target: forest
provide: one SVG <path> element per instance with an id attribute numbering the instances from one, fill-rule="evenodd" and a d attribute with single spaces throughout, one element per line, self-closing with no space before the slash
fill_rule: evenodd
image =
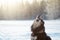
<path id="1" fill-rule="evenodd" d="M 0 20 L 31 20 L 36 19 L 34 18 L 38 15 L 40 15 L 44 18 L 43 19 L 47 20 L 60 19 L 60 0 L 24 0 L 26 1 L 22 0 L 18 1 L 20 0 L 16 1 L 11 1 L 13 0 L 9 1 L 5 1 L 7 0 L 2 1 L 0 0 Z"/>

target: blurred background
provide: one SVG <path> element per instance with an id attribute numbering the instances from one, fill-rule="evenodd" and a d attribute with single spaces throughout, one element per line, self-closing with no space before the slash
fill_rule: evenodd
<path id="1" fill-rule="evenodd" d="M 0 0 L 0 20 L 29 20 L 36 19 L 34 18 L 38 15 L 40 15 L 44 18 L 43 19 L 47 20 L 60 19 L 60 0 Z"/>
<path id="2" fill-rule="evenodd" d="M 0 0 L 0 40 L 31 40 L 31 26 L 34 20 L 37 15 L 42 15 L 40 16 L 44 19 L 45 25 L 44 24 L 45 27 L 45 32 L 46 32 L 48 36 L 50 36 L 52 40 L 60 40 L 60 0 Z"/>

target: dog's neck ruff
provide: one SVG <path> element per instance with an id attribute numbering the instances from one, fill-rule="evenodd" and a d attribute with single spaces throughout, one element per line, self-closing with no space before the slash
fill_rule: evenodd
<path id="1" fill-rule="evenodd" d="M 42 30 L 37 33 L 43 33 L 44 32 L 43 28 Z"/>

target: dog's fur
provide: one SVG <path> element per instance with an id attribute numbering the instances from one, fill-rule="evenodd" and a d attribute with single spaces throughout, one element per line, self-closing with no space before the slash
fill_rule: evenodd
<path id="1" fill-rule="evenodd" d="M 31 27 L 32 34 L 31 35 L 31 40 L 50 40 L 52 39 L 48 36 L 47 35 L 45 31 L 44 22 L 40 17 L 41 16 L 37 16 L 33 23 Z"/>

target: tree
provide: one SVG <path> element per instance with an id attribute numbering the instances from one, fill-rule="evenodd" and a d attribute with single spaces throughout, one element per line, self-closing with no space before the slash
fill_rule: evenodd
<path id="1" fill-rule="evenodd" d="M 48 19 L 57 19 L 58 17 L 59 15 L 60 17 L 60 0 L 47 0 L 47 12 L 48 14 L 47 15 Z"/>

